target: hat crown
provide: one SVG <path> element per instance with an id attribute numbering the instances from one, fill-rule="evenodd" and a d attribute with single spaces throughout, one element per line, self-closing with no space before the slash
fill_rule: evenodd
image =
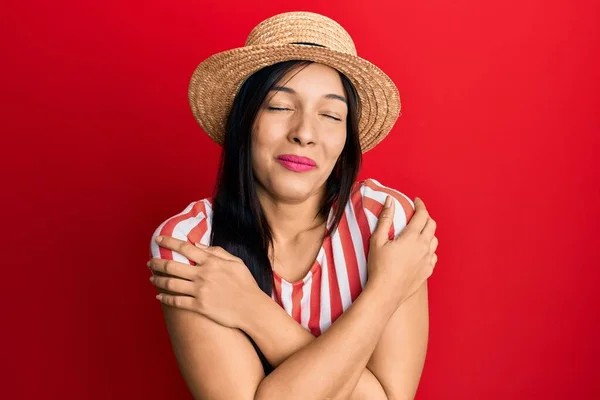
<path id="1" fill-rule="evenodd" d="M 347 31 L 338 23 L 330 18 L 319 14 L 308 12 L 289 12 L 276 15 L 261 22 L 251 31 L 245 42 L 246 46 L 299 44 L 304 45 L 313 45 L 325 47 L 331 50 L 353 55 L 357 55 L 354 43 Z"/>

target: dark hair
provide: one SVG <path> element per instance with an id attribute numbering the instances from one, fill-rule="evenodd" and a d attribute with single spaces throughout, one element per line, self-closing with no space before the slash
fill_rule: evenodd
<path id="1" fill-rule="evenodd" d="M 263 68 L 252 75 L 244 82 L 235 98 L 228 118 L 213 206 L 211 245 L 220 247 L 243 260 L 261 289 L 270 296 L 273 289 L 273 274 L 268 252 L 272 242 L 272 234 L 256 193 L 255 182 L 251 159 L 251 135 L 253 123 L 266 97 L 274 86 L 292 69 L 309 65 L 312 61 L 286 61 Z M 332 207 L 334 212 L 333 221 L 328 233 L 334 232 L 342 217 L 345 206 L 349 200 L 353 183 L 357 179 L 362 155 L 358 135 L 359 99 L 352 84 L 344 75 L 340 73 L 348 103 L 347 132 L 345 145 L 336 165 L 326 182 L 326 194 L 318 215 L 327 217 Z M 267 374 L 272 370 L 262 353 L 250 337 Z"/>

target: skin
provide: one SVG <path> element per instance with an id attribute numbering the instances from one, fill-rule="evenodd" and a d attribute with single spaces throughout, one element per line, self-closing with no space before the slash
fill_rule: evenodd
<path id="1" fill-rule="evenodd" d="M 316 339 L 258 288 L 242 261 L 220 248 L 197 246 L 165 236 L 159 244 L 177 252 L 196 263 L 195 267 L 170 260 L 152 259 L 148 265 L 157 276 L 152 281 L 159 290 L 165 318 L 173 346 L 183 377 L 195 398 L 227 399 L 322 398 L 345 399 L 409 399 L 414 397 L 422 370 L 427 346 L 428 326 L 427 281 L 437 260 L 436 251 L 435 223 L 420 200 L 415 200 L 416 213 L 398 238 L 391 241 L 387 238 L 395 202 L 383 209 L 376 231 L 372 234 L 368 264 L 369 279 L 363 292 L 349 309 L 322 335 Z M 323 65 L 312 64 L 284 78 L 286 90 L 279 90 L 266 100 L 255 122 L 252 151 L 260 201 L 274 233 L 275 270 L 286 279 L 295 280 L 304 275 L 312 263 L 320 246 L 325 221 L 315 218 L 323 193 L 324 185 L 345 143 L 347 108 L 344 102 L 332 95 L 343 97 L 343 87 L 336 71 Z M 309 157 L 317 162 L 318 169 L 300 174 L 291 172 L 276 162 L 276 155 L 295 154 Z M 256 353 L 241 330 L 253 338 L 276 370 L 265 378 Z"/>
<path id="2" fill-rule="evenodd" d="M 257 181 L 257 192 L 263 209 L 273 232 L 275 260 L 274 269 L 287 281 L 294 281 L 303 277 L 311 266 L 321 245 L 326 221 L 315 217 L 322 201 L 324 186 L 342 151 L 346 140 L 346 122 L 348 111 L 342 82 L 337 71 L 327 66 L 314 63 L 301 69 L 292 71 L 282 80 L 287 84 L 280 89 L 270 93 L 258 114 L 254 124 L 252 152 L 253 168 Z M 308 157 L 316 162 L 317 168 L 311 171 L 300 173 L 291 172 L 276 161 L 278 155 L 291 154 Z"/>

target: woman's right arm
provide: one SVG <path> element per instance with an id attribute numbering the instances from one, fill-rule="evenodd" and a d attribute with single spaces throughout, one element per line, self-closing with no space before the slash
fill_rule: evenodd
<path id="1" fill-rule="evenodd" d="M 346 380 L 353 376 L 356 381 L 364 369 L 377 343 L 380 334 L 395 308 L 374 290 L 370 294 L 366 288 L 352 306 L 322 335 L 293 355 L 265 378 L 261 364 L 252 345 L 240 330 L 224 327 L 196 313 L 162 305 L 166 323 L 174 352 L 184 380 L 195 399 L 232 399 L 236 400 L 255 399 L 316 399 L 333 397 Z"/>
<path id="2" fill-rule="evenodd" d="M 358 379 L 347 379 L 347 372 L 342 371 L 339 378 L 332 376 L 334 382 L 339 382 L 343 385 L 338 387 L 337 383 L 332 387 L 331 382 L 323 381 L 323 376 L 327 376 L 330 370 L 337 370 L 339 365 L 353 362 L 337 356 L 348 346 L 356 348 L 346 340 L 341 342 L 341 348 L 318 355 L 317 365 L 313 366 L 310 353 L 305 353 L 300 363 L 296 362 L 285 367 L 286 373 L 274 380 L 265 381 L 261 363 L 245 334 L 240 330 L 219 324 L 197 312 L 174 307 L 161 303 L 173 348 L 182 374 L 191 393 L 198 399 L 262 399 L 289 398 L 287 383 L 302 387 L 294 391 L 298 398 L 325 398 L 330 392 L 337 399 L 346 399 L 353 391 Z M 261 296 L 243 302 L 253 306 L 242 313 L 245 321 L 253 320 L 252 327 L 242 322 L 238 327 L 253 337 L 261 338 L 256 329 L 265 329 L 268 325 L 259 324 L 261 319 L 273 317 L 263 313 L 255 314 L 260 309 L 265 310 L 269 306 L 276 306 L 278 311 L 285 312 L 262 292 L 258 291 Z M 375 377 L 363 366 L 360 371 L 362 377 L 361 394 L 352 398 L 384 398 L 383 389 Z M 363 299 L 350 310 L 331 327 L 342 324 L 354 324 L 353 320 L 359 319 L 361 314 L 379 314 L 381 310 L 375 304 Z M 281 332 L 271 336 L 271 340 L 291 341 L 289 333 L 290 324 L 281 324 L 282 318 L 277 318 L 281 325 L 273 327 L 273 320 L 270 324 L 271 329 L 287 330 L 288 334 Z M 179 262 L 189 263 L 189 259 L 196 259 L 182 248 L 179 253 L 174 251 L 163 252 L 162 256 L 171 259 L 176 255 Z M 293 374 L 296 368 L 304 369 L 305 365 L 319 373 L 312 373 L 298 381 L 292 379 L 288 382 L 286 375 Z M 278 360 L 269 359 L 276 367 L 300 347 L 309 344 L 305 342 Z M 357 323 L 356 333 L 373 327 L 373 323 L 363 320 L 363 324 Z M 337 341 L 339 336 L 328 333 L 324 346 L 329 347 L 326 343 Z M 303 332 L 315 340 L 309 332 L 292 321 Z M 355 333 L 345 332 L 351 338 L 360 339 Z M 372 309 L 361 311 L 360 302 Z M 263 385 L 261 395 L 256 394 L 262 381 Z M 175 294 L 165 290 L 158 288 L 160 293 Z M 154 269 L 153 274 L 165 275 Z M 181 232 L 174 232 L 174 236 L 182 236 Z M 364 291 L 360 297 L 370 297 Z M 161 256 L 155 249 L 152 255 Z M 373 350 L 367 350 L 368 358 Z M 264 350 L 272 350 L 267 345 Z M 314 393 L 314 384 L 318 388 Z M 266 345 L 263 340 L 259 345 Z M 339 333 L 344 332 L 343 326 Z"/>
<path id="3" fill-rule="evenodd" d="M 182 376 L 194 399 L 235 400 L 253 400 L 256 389 L 264 377 L 263 367 L 250 341 L 240 330 L 223 326 L 196 312 L 174 307 L 161 303 L 165 321 L 173 350 Z M 155 231 L 151 239 L 150 248 L 152 257 L 173 260 L 186 264 L 191 264 L 187 258 L 178 253 L 159 248 L 155 240 L 161 234 L 187 241 L 189 232 L 179 228 L 182 214 L 186 217 L 199 215 L 203 208 L 204 202 L 196 202 L 191 204 L 180 214 L 166 221 Z M 174 293 L 158 288 L 159 293 L 175 294 Z M 167 276 L 160 272 L 154 271 L 154 275 Z"/>
<path id="4" fill-rule="evenodd" d="M 254 399 L 256 389 L 264 377 L 262 365 L 251 343 L 240 330 L 224 327 L 197 313 L 172 307 L 162 304 L 164 316 L 174 353 L 181 373 L 194 399 L 232 399 L 249 400 Z"/>

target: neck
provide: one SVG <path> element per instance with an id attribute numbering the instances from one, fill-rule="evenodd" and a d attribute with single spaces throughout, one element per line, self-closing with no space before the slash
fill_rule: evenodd
<path id="1" fill-rule="evenodd" d="M 318 213 L 322 203 L 324 191 L 315 194 L 310 196 L 301 202 L 292 202 L 284 201 L 270 194 L 262 186 L 258 185 L 256 187 L 258 197 L 263 211 L 271 229 L 274 244 L 286 245 L 301 239 L 302 235 L 309 232 L 313 233 L 320 228 L 326 223 L 326 217 L 319 216 Z"/>

